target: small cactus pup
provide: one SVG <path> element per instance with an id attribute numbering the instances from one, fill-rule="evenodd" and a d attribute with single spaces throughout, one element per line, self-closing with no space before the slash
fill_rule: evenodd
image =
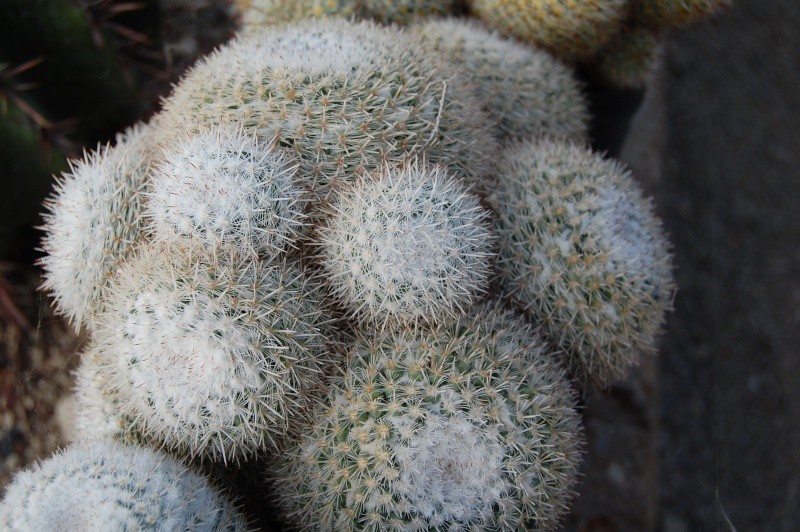
<path id="1" fill-rule="evenodd" d="M 628 12 L 628 0 L 576 0 L 566 2 L 562 0 L 470 0 L 471 6 L 477 16 L 502 33 L 546 49 L 564 59 L 571 61 L 589 57 L 622 29 L 622 24 Z"/>
<path id="2" fill-rule="evenodd" d="M 260 142 L 252 133 L 215 129 L 191 136 L 165 148 L 159 164 L 154 168 L 150 182 L 146 215 L 150 221 L 150 228 L 156 239 L 184 246 L 198 245 L 209 253 L 222 249 L 249 255 L 274 257 L 293 243 L 303 226 L 303 212 L 302 191 L 295 183 L 296 164 L 286 151 L 271 144 Z"/>
<path id="3" fill-rule="evenodd" d="M 575 377 L 604 386 L 625 375 L 640 353 L 654 350 L 654 341 L 673 299 L 674 287 L 667 239 L 649 203 L 628 171 L 618 162 L 605 159 L 584 147 L 560 141 L 544 140 L 517 145 L 508 150 L 501 166 L 499 187 L 488 200 L 497 210 L 500 253 L 497 268 L 502 290 L 526 309 L 532 320 L 543 323 L 554 341 L 567 352 L 569 367 Z"/>
<path id="4" fill-rule="evenodd" d="M 116 390 L 120 412 L 132 418 L 143 434 L 182 454 L 226 462 L 248 458 L 258 451 L 274 449 L 291 429 L 294 418 L 303 414 L 322 385 L 324 369 L 332 357 L 322 331 L 328 322 L 323 317 L 324 303 L 317 298 L 319 288 L 291 263 L 261 261 L 225 253 L 215 257 L 154 243 L 138 251 L 119 271 L 110 292 L 108 309 L 99 320 L 96 336 L 101 370 L 109 387 Z"/>
<path id="5" fill-rule="evenodd" d="M 590 67 L 597 80 L 605 85 L 619 89 L 636 90 L 645 88 L 654 72 L 660 55 L 660 39 L 653 31 L 646 28 L 632 28 L 621 33 L 605 46 L 591 62 Z"/>
<path id="6" fill-rule="evenodd" d="M 0 528 L 10 531 L 51 530 L 148 530 L 247 531 L 246 521 L 233 504 L 205 478 L 169 456 L 149 449 L 101 441 L 72 445 L 49 459 L 15 475 L 0 506 Z"/>
<path id="7" fill-rule="evenodd" d="M 102 309 L 111 278 L 119 265 L 126 257 L 132 244 L 140 239 L 142 231 L 143 196 L 152 152 L 148 141 L 150 127 L 139 124 L 117 136 L 116 144 L 103 146 L 85 157 L 83 161 L 71 162 L 71 172 L 63 175 L 57 183 L 54 194 L 44 203 L 48 211 L 44 215 L 42 250 L 44 255 L 39 262 L 44 271 L 44 282 L 42 288 L 50 292 L 54 298 L 57 311 L 68 318 L 77 329 L 84 325 L 93 328 L 96 314 Z"/>
<path id="8" fill-rule="evenodd" d="M 487 288 L 495 238 L 489 228 L 488 211 L 481 207 L 478 197 L 471 194 L 441 166 L 428 166 L 422 161 L 416 160 L 401 167 L 387 167 L 342 193 L 332 206 L 324 224 L 318 230 L 318 246 L 325 279 L 345 308 L 363 324 L 396 326 L 417 321 L 435 322 L 463 313 Z"/>
<path id="9" fill-rule="evenodd" d="M 284 453 L 272 473 L 278 487 L 277 496 L 286 516 L 299 528 L 331 530 L 510 530 L 556 528 L 559 517 L 567 511 L 577 476 L 583 438 L 575 397 L 559 365 L 548 356 L 539 337 L 529 327 L 495 305 L 474 307 L 471 314 L 433 329 L 405 328 L 360 338 L 352 349 L 346 373 L 333 382 L 327 404 L 315 410 L 313 422 L 295 446 Z"/>
<path id="10" fill-rule="evenodd" d="M 502 140 L 548 136 L 585 140 L 587 135 L 589 115 L 586 101 L 581 91 L 581 87 L 572 70 L 544 51 L 503 38 L 473 21 L 453 18 L 432 20 L 413 26 L 413 32 L 444 55 L 449 60 L 466 71 L 470 79 L 476 86 L 488 112 L 498 125 L 498 137 Z"/>
<path id="11" fill-rule="evenodd" d="M 685 27 L 715 14 L 730 6 L 734 0 L 631 0 L 634 22 L 656 29 L 665 29 Z"/>
<path id="12" fill-rule="evenodd" d="M 198 63 L 176 87 L 158 121 L 164 146 L 172 142 L 170 138 L 205 127 L 231 124 L 266 141 L 273 139 L 299 156 L 299 174 L 315 207 L 343 184 L 386 163 L 402 162 L 410 152 L 425 156 L 433 163 L 447 164 L 459 176 L 476 181 L 492 172 L 495 146 L 490 121 L 474 96 L 441 61 L 422 51 L 414 39 L 398 29 L 382 27 L 370 22 L 355 23 L 333 19 L 307 22 L 232 41 Z"/>
<path id="13" fill-rule="evenodd" d="M 277 24 L 294 22 L 307 18 L 319 18 L 327 16 L 370 18 L 383 23 L 407 24 L 416 19 L 431 16 L 439 16 L 453 14 L 456 6 L 456 0 L 235 0 L 235 5 L 240 14 L 244 32 L 261 30 L 266 26 Z"/>

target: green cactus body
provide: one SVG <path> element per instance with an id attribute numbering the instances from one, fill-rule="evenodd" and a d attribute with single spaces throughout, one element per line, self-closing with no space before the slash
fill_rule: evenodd
<path id="1" fill-rule="evenodd" d="M 258 31 L 265 26 L 284 23 L 291 23 L 307 18 L 321 18 L 327 16 L 352 17 L 362 19 L 372 19 L 384 23 L 406 24 L 421 17 L 438 16 L 454 14 L 456 0 L 237 0 L 236 5 L 241 15 L 244 32 Z"/>
<path id="2" fill-rule="evenodd" d="M 154 243 L 138 251 L 118 272 L 110 292 L 108 310 L 100 318 L 96 334 L 99 368 L 110 388 L 116 390 L 120 412 L 132 418 L 145 436 L 161 442 L 168 448 L 200 458 L 236 462 L 259 451 L 275 447 L 295 428 L 293 422 L 306 411 L 322 386 L 324 370 L 332 359 L 323 331 L 327 324 L 318 286 L 290 263 L 262 261 L 225 254 L 213 257 Z"/>
<path id="3" fill-rule="evenodd" d="M 41 244 L 45 255 L 40 261 L 44 271 L 43 287 L 53 295 L 57 309 L 77 328 L 84 324 L 93 329 L 95 316 L 103 307 L 111 277 L 127 255 L 132 244 L 141 239 L 144 191 L 153 150 L 149 141 L 150 127 L 140 124 L 119 135 L 114 146 L 105 145 L 78 162 L 71 162 L 71 172 L 63 175 L 57 183 L 55 193 L 45 202 L 48 212 L 43 215 L 45 236 Z"/>
<path id="4" fill-rule="evenodd" d="M 478 16 L 503 34 L 516 37 L 522 40 L 549 50 L 558 56 L 570 61 L 588 57 L 620 31 L 629 8 L 627 0 L 471 0 L 472 7 Z"/>
<path id="5" fill-rule="evenodd" d="M 232 503 L 206 479 L 170 457 L 148 449 L 105 442 L 72 445 L 46 461 L 16 475 L 7 489 L 0 507 L 0 527 L 11 532 L 37 530 L 146 530 L 169 531 L 173 530 L 224 531 L 243 531 L 247 529 L 245 520 Z"/>
<path id="6" fill-rule="evenodd" d="M 489 213 L 481 207 L 478 197 L 469 193 L 441 167 L 430 167 L 419 161 L 414 161 L 401 168 L 386 167 L 378 174 L 369 176 L 355 186 L 343 192 L 333 204 L 323 225 L 318 228 L 318 248 L 326 283 L 348 311 L 365 326 L 394 326 L 416 322 L 436 323 L 464 312 L 487 289 L 494 239 L 489 228 Z"/>
<path id="7" fill-rule="evenodd" d="M 538 337 L 522 323 L 494 306 L 477 307 L 470 316 L 432 330 L 405 329 L 360 339 L 353 348 L 346 373 L 334 381 L 327 405 L 319 408 L 313 423 L 296 447 L 285 454 L 275 471 L 281 505 L 293 523 L 304 529 L 334 530 L 436 530 L 469 529 L 496 530 L 555 528 L 559 516 L 566 511 L 578 470 L 583 435 L 574 395 L 558 366 L 547 356 Z"/>
<path id="8" fill-rule="evenodd" d="M 653 351 L 655 337 L 672 302 L 674 290 L 668 244 L 658 219 L 627 170 L 615 161 L 606 160 L 583 147 L 555 140 L 516 145 L 507 152 L 500 173 L 501 178 L 497 191 L 488 199 L 498 213 L 497 231 L 500 240 L 499 279 L 503 291 L 524 307 L 532 319 L 543 324 L 553 340 L 565 350 L 572 373 L 581 380 L 606 385 L 624 375 L 642 351 Z"/>
<path id="9" fill-rule="evenodd" d="M 656 66 L 660 50 L 660 40 L 654 32 L 645 28 L 635 28 L 622 33 L 600 51 L 591 65 L 599 80 L 612 87 L 624 89 L 640 89 L 645 87 Z"/>
<path id="10" fill-rule="evenodd" d="M 633 19 L 638 24 L 657 29 L 680 28 L 709 17 L 730 5 L 733 0 L 631 0 Z"/>
<path id="11" fill-rule="evenodd" d="M 190 71 L 167 101 L 159 122 L 164 145 L 177 135 L 202 127 L 231 123 L 267 141 L 274 139 L 297 154 L 301 166 L 298 173 L 316 206 L 338 187 L 363 173 L 380 168 L 383 164 L 403 162 L 409 153 L 428 157 L 429 162 L 446 164 L 459 176 L 475 183 L 492 172 L 495 144 L 488 119 L 473 96 L 444 66 L 421 51 L 411 38 L 394 28 L 384 28 L 368 22 L 352 23 L 341 20 L 327 20 L 272 30 L 261 36 L 236 40 L 213 53 Z"/>
<path id="12" fill-rule="evenodd" d="M 543 136 L 566 137 L 576 140 L 584 140 L 587 134 L 589 117 L 587 105 L 580 86 L 571 69 L 554 58 L 549 53 L 505 39 L 474 22 L 462 19 L 432 20 L 413 27 L 414 33 L 441 53 L 458 67 L 464 69 L 476 87 L 487 111 L 498 125 L 498 138 L 504 141 Z"/>

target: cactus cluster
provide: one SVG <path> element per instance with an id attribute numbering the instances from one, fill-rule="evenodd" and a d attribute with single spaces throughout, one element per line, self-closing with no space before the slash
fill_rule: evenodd
<path id="1" fill-rule="evenodd" d="M 649 78 L 655 70 L 656 64 L 659 58 L 661 42 L 657 34 L 650 29 L 639 27 L 622 32 L 600 51 L 593 65 L 593 69 L 599 80 L 610 86 L 625 89 L 638 89 L 646 86 Z"/>
<path id="2" fill-rule="evenodd" d="M 246 521 L 231 502 L 205 478 L 170 457 L 152 450 L 100 441 L 74 445 L 44 462 L 16 475 L 0 505 L 0 524 L 4 530 L 24 532 L 31 530 L 160 530 L 242 531 L 247 529 Z"/>
<path id="3" fill-rule="evenodd" d="M 472 23 L 454 20 L 385 27 L 375 22 L 312 18 L 295 24 L 253 27 L 196 64 L 175 87 L 159 114 L 74 165 L 49 200 L 44 242 L 45 285 L 60 311 L 92 336 L 79 368 L 76 390 L 79 438 L 130 444 L 102 447 L 109 453 L 150 453 L 133 446 L 155 447 L 178 458 L 216 468 L 246 469 L 256 459 L 269 459 L 269 479 L 286 523 L 313 529 L 553 529 L 569 508 L 584 440 L 572 384 L 609 384 L 635 363 L 640 351 L 650 351 L 674 291 L 665 235 L 627 170 L 579 145 L 589 121 L 580 85 L 568 67 L 547 53 L 507 40 Z M 124 506 L 156 528 L 201 528 L 207 516 L 192 513 L 203 488 L 195 486 L 177 511 L 168 497 L 152 507 L 126 498 Z M 591 12 L 599 2 L 570 2 L 559 12 L 577 21 L 557 38 L 589 50 L 587 43 L 601 40 L 580 17 L 619 22 L 614 0 Z M 123 459 L 83 457 L 99 484 L 104 463 L 124 472 Z M 498 2 L 498 6 L 535 6 L 525 17 L 558 14 L 543 1 Z M 213 501 L 201 505 L 223 523 L 239 523 Z M 115 473 L 119 483 L 149 492 L 145 482 Z M 57 474 L 65 482 L 83 482 L 81 467 Z M 37 527 L 36 517 L 20 516 L 19 526 Z M 76 512 L 93 513 L 91 504 L 73 502 Z M 48 479 L 22 476 L 30 489 Z M 31 494 L 7 495 L 7 508 Z M 170 469 L 178 487 L 189 474 Z M 155 482 L 165 474 L 156 468 L 149 475 Z M 164 507 L 168 517 L 150 516 Z"/>

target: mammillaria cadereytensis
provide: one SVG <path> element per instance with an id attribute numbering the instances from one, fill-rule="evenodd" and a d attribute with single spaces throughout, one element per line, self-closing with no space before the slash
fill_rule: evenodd
<path id="1" fill-rule="evenodd" d="M 222 461 L 237 460 L 274 446 L 291 430 L 294 418 L 301 415 L 322 388 L 323 371 L 332 356 L 323 331 L 327 320 L 317 284 L 290 263 L 222 255 L 215 257 L 154 243 L 140 250 L 118 273 L 110 291 L 108 311 L 97 321 L 97 353 L 102 357 L 101 370 L 118 394 L 119 409 L 139 423 L 142 432 L 163 442 L 169 448 Z"/>
<path id="2" fill-rule="evenodd" d="M 215 130 L 191 136 L 167 148 L 152 172 L 146 215 L 151 229 L 157 239 L 181 245 L 198 245 L 210 254 L 222 248 L 241 254 L 276 256 L 292 244 L 302 228 L 304 218 L 301 197 L 302 191 L 296 184 L 297 165 L 285 151 L 270 144 L 259 142 L 254 135 L 241 132 Z"/>

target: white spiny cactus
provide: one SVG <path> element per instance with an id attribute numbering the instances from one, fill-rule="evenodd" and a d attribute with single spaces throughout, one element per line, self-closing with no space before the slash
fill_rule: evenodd
<path id="1" fill-rule="evenodd" d="M 105 379 L 117 392 L 120 411 L 133 419 L 143 434 L 181 452 L 222 461 L 237 460 L 276 445 L 293 428 L 294 418 L 303 414 L 322 385 L 324 366 L 330 362 L 329 350 L 322 333 L 324 304 L 317 296 L 318 287 L 291 264 L 228 255 L 210 256 L 153 243 L 138 252 L 118 273 L 110 292 L 108 309 L 97 322 L 97 349 Z"/>
<path id="2" fill-rule="evenodd" d="M 465 311 L 485 289 L 488 282 L 494 238 L 489 229 L 488 212 L 480 206 L 478 198 L 469 193 L 440 166 L 428 166 L 422 161 L 413 161 L 400 168 L 387 167 L 345 191 L 333 205 L 326 222 L 319 230 L 319 252 L 326 281 L 349 312 L 363 323 L 395 325 L 417 321 L 436 322 Z"/>
<path id="3" fill-rule="evenodd" d="M 138 125 L 117 136 L 115 145 L 102 146 L 79 161 L 71 161 L 71 172 L 63 175 L 57 183 L 55 193 L 47 200 L 42 248 L 45 254 L 40 263 L 44 271 L 43 288 L 52 294 L 58 311 L 69 319 L 76 329 L 85 324 L 92 328 L 95 315 L 102 309 L 110 279 L 121 261 L 125 258 L 131 245 L 139 239 L 142 228 L 142 201 L 152 149 L 149 142 L 150 128 L 145 125 Z"/>
<path id="4" fill-rule="evenodd" d="M 295 183 L 296 166 L 286 152 L 268 143 L 260 143 L 253 134 L 217 129 L 189 137 L 165 149 L 161 160 L 152 173 L 146 215 L 151 221 L 151 229 L 156 238 L 182 245 L 198 244 L 208 252 L 225 249 L 242 254 L 276 256 L 293 242 L 303 225 L 303 204 L 300 200 L 302 191 Z"/>
<path id="5" fill-rule="evenodd" d="M 667 239 L 652 208 L 627 170 L 619 162 L 604 159 L 586 148 L 564 142 L 546 140 L 517 145 L 508 151 L 501 166 L 499 187 L 489 200 L 499 215 L 497 229 L 500 241 L 499 277 L 503 290 L 522 305 L 535 321 L 544 323 L 552 337 L 569 355 L 569 365 L 576 376 L 605 385 L 622 376 L 643 351 L 653 350 L 655 338 L 672 303 L 674 288 Z"/>
<path id="6" fill-rule="evenodd" d="M 554 528 L 568 505 L 577 476 L 583 437 L 574 395 L 560 367 L 547 354 L 540 339 L 521 321 L 492 305 L 475 308 L 471 316 L 457 319 L 435 329 L 406 328 L 359 339 L 352 350 L 346 373 L 334 380 L 327 404 L 317 409 L 313 422 L 297 445 L 285 453 L 273 473 L 279 489 L 277 494 L 286 516 L 302 529 L 339 530 L 506 530 Z"/>
<path id="7" fill-rule="evenodd" d="M 17 474 L 7 489 L 0 507 L 0 528 L 10 531 L 48 531 L 155 530 L 159 531 L 190 530 L 213 532 L 247 530 L 246 522 L 233 504 L 206 479 L 172 458 L 152 450 L 106 442 L 73 445 L 44 462 Z"/>
<path id="8" fill-rule="evenodd" d="M 466 71 L 470 80 L 475 83 L 486 109 L 498 125 L 498 136 L 504 140 L 529 138 L 539 136 L 566 137 L 576 140 L 584 140 L 587 134 L 589 117 L 586 101 L 581 91 L 580 85 L 571 69 L 544 51 L 503 38 L 496 33 L 487 30 L 475 21 L 455 19 L 431 20 L 413 27 L 413 32 L 443 54 L 447 59 Z"/>
<path id="9" fill-rule="evenodd" d="M 457 175 L 478 183 L 492 172 L 496 144 L 492 136 L 491 123 L 470 90 L 440 60 L 422 51 L 415 40 L 398 29 L 382 27 L 370 22 L 355 23 L 333 19 L 271 29 L 260 35 L 236 39 L 197 63 L 165 102 L 165 110 L 158 119 L 161 142 L 166 145 L 182 135 L 202 127 L 232 124 L 265 140 L 272 139 L 296 153 L 300 162 L 299 173 L 315 201 L 323 200 L 344 183 L 354 181 L 357 175 L 406 158 L 409 153 L 427 157 L 431 162 L 447 164 Z"/>

